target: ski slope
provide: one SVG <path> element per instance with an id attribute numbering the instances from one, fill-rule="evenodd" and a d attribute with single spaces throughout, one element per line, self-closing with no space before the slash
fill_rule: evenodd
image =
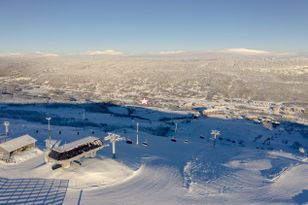
<path id="1" fill-rule="evenodd" d="M 117 158 L 113 160 L 110 146 L 100 151 L 96 159 L 86 159 L 81 161 L 81 165 L 73 164 L 71 168 L 65 170 L 59 169 L 51 171 L 51 164 L 44 164 L 44 154 L 40 152 L 24 161 L 14 164 L 0 164 L 0 176 L 7 179 L 29 179 L 38 178 L 44 180 L 68 180 L 67 189 L 63 200 L 63 204 L 146 204 L 150 205 L 165 204 L 303 204 L 308 203 L 308 167 L 307 154 L 300 153 L 295 145 L 299 145 L 307 150 L 307 126 L 283 122 L 277 127 L 270 130 L 251 121 L 197 117 L 185 112 L 168 112 L 150 108 L 117 106 L 109 104 L 99 105 L 72 105 L 68 104 L 48 106 L 36 104 L 23 105 L 1 104 L 0 121 L 7 120 L 11 122 L 11 135 L 16 136 L 27 133 L 38 139 L 39 149 L 44 150 L 44 141 L 47 136 L 47 122 L 43 117 L 47 115 L 52 116 L 52 137 L 65 143 L 93 134 L 98 137 L 104 137 L 107 132 L 113 132 L 134 140 L 132 145 L 121 142 L 117 143 Z M 210 134 L 212 128 L 222 131 L 214 149 Z M 139 134 L 140 140 L 139 146 L 135 144 L 136 127 L 136 121 L 140 126 Z M 149 143 L 148 148 L 141 145 L 145 140 Z M 178 125 L 178 131 L 174 133 L 175 121 Z M 175 134 L 177 142 L 170 140 Z M 269 138 L 270 143 L 264 143 Z M 201 134 L 205 139 L 199 138 Z M 183 142 L 188 139 L 188 143 Z"/>

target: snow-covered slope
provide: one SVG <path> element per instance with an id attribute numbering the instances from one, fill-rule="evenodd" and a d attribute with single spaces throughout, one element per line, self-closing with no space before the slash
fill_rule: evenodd
<path id="1" fill-rule="evenodd" d="M 21 163 L 13 165 L 0 164 L 0 176 L 9 180 L 38 178 L 48 180 L 54 179 L 69 180 L 63 204 L 201 204 L 290 204 L 307 203 L 308 173 L 307 154 L 299 153 L 298 148 L 302 147 L 307 151 L 307 126 L 284 122 L 271 130 L 253 122 L 244 120 L 225 120 L 212 118 L 196 117 L 189 113 L 181 112 L 164 112 L 160 110 L 137 107 L 116 106 L 109 104 L 82 104 L 18 105 L 2 104 L 0 121 L 11 120 L 11 135 L 16 136 L 27 133 L 38 139 L 38 145 L 42 150 L 47 134 L 47 121 L 43 118 L 47 115 L 52 116 L 52 138 L 60 140 L 64 143 L 90 135 L 104 137 L 109 130 L 134 140 L 132 145 L 122 142 L 117 143 L 117 159 L 111 159 L 111 146 L 99 151 L 97 159 L 86 159 L 66 170 L 58 169 L 53 171 L 50 164 L 44 164 L 44 154 L 39 154 L 35 157 Z M 214 149 L 210 134 L 211 129 L 219 129 L 221 133 Z M 135 146 L 136 122 L 140 125 L 140 144 Z M 6 202 L 7 198 L 3 198 L 3 192 L 0 192 L 0 202 Z M 44 199 L 40 199 L 43 204 L 51 196 L 47 194 Z M 170 137 L 176 135 L 177 142 L 172 142 Z M 150 146 L 144 147 L 141 143 L 146 140 Z M 175 121 L 178 125 L 178 130 L 174 134 Z M 44 190 L 39 193 L 44 195 Z M 188 139 L 188 143 L 183 142 Z"/>

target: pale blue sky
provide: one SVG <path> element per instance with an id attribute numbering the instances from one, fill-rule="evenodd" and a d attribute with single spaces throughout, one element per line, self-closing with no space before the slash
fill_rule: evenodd
<path id="1" fill-rule="evenodd" d="M 228 48 L 247 48 L 278 51 L 301 52 L 308 52 L 308 0 L 302 0 L 107 0 L 0 0 L 0 52 L 34 52 L 38 51 L 60 53 L 78 53 L 90 50 L 99 50 L 112 49 L 132 53 L 155 52 L 170 50 L 186 50 L 190 51 L 213 50 Z"/>

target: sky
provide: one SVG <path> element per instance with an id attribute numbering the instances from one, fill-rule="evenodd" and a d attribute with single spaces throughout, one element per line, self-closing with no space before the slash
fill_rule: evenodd
<path id="1" fill-rule="evenodd" d="M 98 52 L 138 53 L 192 51 L 207 51 L 231 48 L 244 48 L 284 52 L 308 52 L 308 0 L 48 0 L 0 0 L 0 53 L 26 53 L 34 52 L 67 53 Z"/>

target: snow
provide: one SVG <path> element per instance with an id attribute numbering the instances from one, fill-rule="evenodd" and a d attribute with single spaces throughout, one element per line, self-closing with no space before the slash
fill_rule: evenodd
<path id="1" fill-rule="evenodd" d="M 162 108 L 176 109 L 185 107 L 190 108 L 195 105 L 202 105 L 206 107 L 209 103 L 216 103 L 221 100 L 229 100 L 228 106 L 234 105 L 236 114 L 242 114 L 251 111 L 250 106 L 246 108 L 236 103 L 240 101 L 244 104 L 253 104 L 263 113 L 262 102 L 271 102 L 275 107 L 281 105 L 291 108 L 299 108 L 299 111 L 288 111 L 287 115 L 293 117 L 297 121 L 307 120 L 307 114 L 303 113 L 303 109 L 307 106 L 307 86 L 308 60 L 307 56 L 284 56 L 268 57 L 237 56 L 229 55 L 225 56 L 208 54 L 179 58 L 155 58 L 148 56 L 137 56 L 106 57 L 101 56 L 97 58 L 89 57 L 64 56 L 55 58 L 40 58 L 2 57 L 0 64 L 1 83 L 0 88 L 2 92 L 0 96 L 1 101 L 12 102 L 85 102 L 91 101 L 100 102 L 112 102 L 138 104 L 141 99 L 145 98 L 149 100 L 149 105 Z M 238 98 L 237 102 L 233 101 Z"/>
<path id="2" fill-rule="evenodd" d="M 131 169 L 125 165 L 109 158 L 100 157 L 95 159 L 86 159 L 81 161 L 81 165 L 75 163 L 69 168 L 63 169 L 51 170 L 50 164 L 45 164 L 34 169 L 32 171 L 33 176 L 39 176 L 40 178 L 59 179 L 65 179 L 69 180 L 69 189 L 75 189 L 79 190 L 81 189 L 86 190 L 90 190 L 98 188 L 102 188 L 116 184 L 128 180 L 134 176 L 136 171 Z"/>
<path id="3" fill-rule="evenodd" d="M 108 106 L 104 109 L 87 111 L 85 122 L 87 126 L 78 123 L 82 118 L 83 106 L 77 107 L 67 105 L 50 108 L 37 105 L 21 105 L 10 118 L 0 118 L 0 121 L 9 120 L 11 124 L 11 133 L 18 135 L 26 132 L 37 138 L 40 149 L 44 149 L 44 141 L 47 137 L 47 121 L 36 112 L 53 115 L 52 128 L 52 139 L 67 141 L 74 141 L 90 135 L 105 136 L 110 131 L 133 140 L 133 144 L 129 145 L 123 141 L 117 143 L 117 158 L 112 160 L 111 146 L 99 151 L 94 159 L 81 159 L 81 165 L 74 163 L 67 169 L 51 169 L 52 164 L 45 163 L 43 152 L 22 162 L 11 165 L 0 163 L 0 176 L 9 180 L 38 178 L 44 180 L 69 180 L 63 202 L 65 204 L 121 204 L 131 205 L 140 204 L 152 205 L 163 204 L 201 204 L 288 204 L 307 203 L 308 175 L 307 153 L 300 153 L 294 142 L 300 143 L 307 150 L 306 126 L 301 126 L 284 122 L 271 130 L 266 129 L 260 124 L 245 120 L 205 118 L 204 117 L 194 118 L 191 113 L 179 112 L 169 112 L 155 109 L 129 106 Z M 220 130 L 221 134 L 217 140 L 215 149 L 213 149 L 210 131 L 214 129 Z M 136 122 L 139 122 L 139 142 L 148 141 L 149 147 L 135 144 L 136 134 Z M 174 121 L 179 125 L 176 134 L 177 142 L 171 142 L 170 137 L 174 135 Z M 152 131 L 167 126 L 170 130 L 164 135 Z M 14 109 L 14 105 L 5 105 L 2 110 L 9 109 Z M 262 144 L 269 136 L 271 145 Z M 26 116 L 22 115 L 24 110 L 28 111 Z M 189 143 L 184 143 L 184 139 L 188 139 Z M 70 116 L 66 119 L 65 112 Z M 206 136 L 201 140 L 200 135 Z M 56 123 L 56 119 L 62 120 Z"/>

